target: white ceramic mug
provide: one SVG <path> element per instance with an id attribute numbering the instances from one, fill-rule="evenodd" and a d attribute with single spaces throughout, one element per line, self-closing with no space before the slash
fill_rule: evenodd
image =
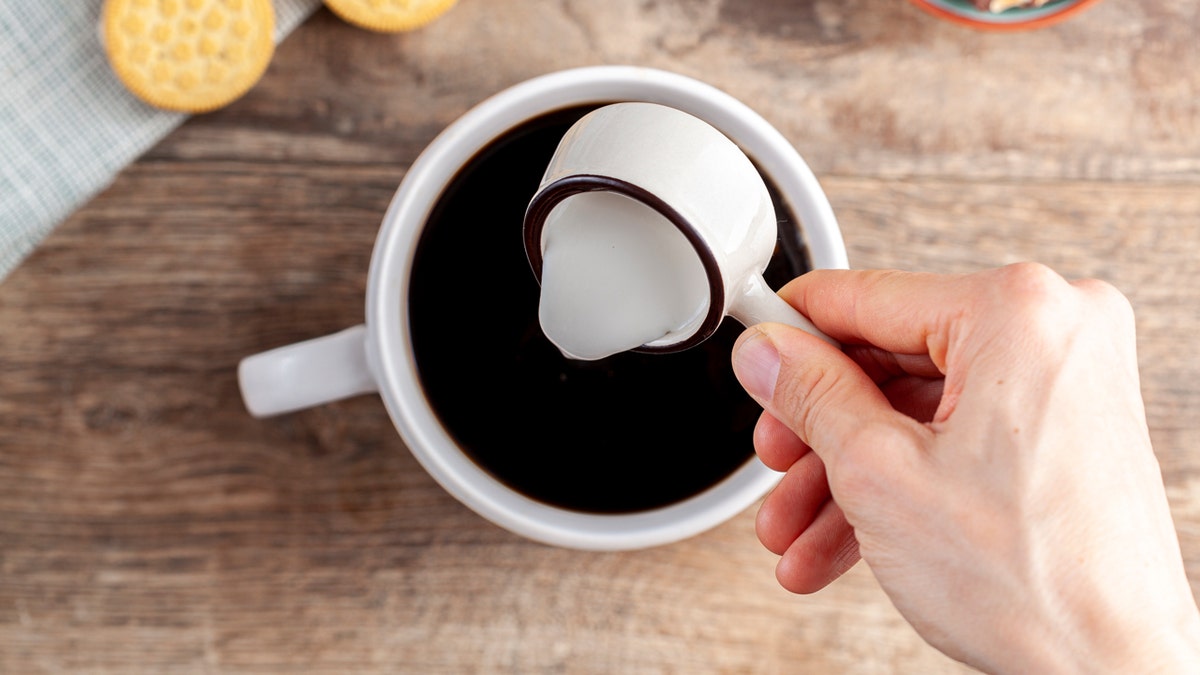
<path id="1" fill-rule="evenodd" d="M 803 236 L 813 268 L 847 268 L 845 248 L 830 205 L 811 170 L 788 141 L 756 112 L 727 94 L 692 78 L 653 69 L 624 66 L 597 66 L 562 71 L 530 79 L 486 99 L 449 126 L 426 148 L 407 172 L 384 217 L 370 263 L 364 323 L 341 332 L 246 357 L 239 366 L 239 381 L 247 410 L 260 417 L 285 413 L 361 394 L 378 392 L 405 444 L 428 473 L 454 497 L 485 518 L 517 534 L 551 545 L 590 550 L 629 550 L 674 542 L 710 529 L 750 507 L 777 483 L 779 476 L 751 456 L 723 480 L 679 502 L 643 511 L 606 514 L 566 509 L 526 497 L 476 464 L 443 426 L 422 385 L 413 351 L 412 331 L 406 307 L 415 251 L 430 213 L 455 176 L 482 149 L 527 121 L 563 108 L 626 101 L 653 102 L 685 111 L 713 125 L 740 146 L 774 185 L 803 226 Z M 520 246 L 519 222 L 512 233 Z"/>

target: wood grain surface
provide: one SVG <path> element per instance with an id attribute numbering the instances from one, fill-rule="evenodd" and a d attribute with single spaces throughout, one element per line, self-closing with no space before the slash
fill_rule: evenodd
<path id="1" fill-rule="evenodd" d="M 443 492 L 409 455 L 376 396 L 362 397 L 264 421 L 252 419 L 242 408 L 234 372 L 241 356 L 360 323 L 369 256 L 383 211 L 411 162 L 439 130 L 486 96 L 532 76 L 575 65 L 625 63 L 659 67 L 704 79 L 745 101 L 778 127 L 807 159 L 831 197 L 855 267 L 965 272 L 1020 260 L 1041 260 L 1069 277 L 1100 277 L 1124 290 L 1137 309 L 1144 394 L 1193 590 L 1200 590 L 1200 270 L 1200 7 L 1191 2 L 1109 0 L 1058 26 L 1027 33 L 985 34 L 945 23 L 900 0 L 461 0 L 452 11 L 421 31 L 398 35 L 367 34 L 321 10 L 280 47 L 263 82 L 227 109 L 193 118 L 118 177 L 109 189 L 70 218 L 0 287 L 0 672 L 173 673 L 541 673 L 952 673 L 966 670 L 929 647 L 901 620 L 864 565 L 813 596 L 792 596 L 775 585 L 772 557 L 755 540 L 752 509 L 688 541 L 634 553 L 583 553 L 534 544 L 487 523 Z"/>

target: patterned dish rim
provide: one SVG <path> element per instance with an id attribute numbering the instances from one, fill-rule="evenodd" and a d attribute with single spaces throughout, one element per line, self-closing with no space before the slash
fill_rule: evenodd
<path id="1" fill-rule="evenodd" d="M 1048 26 L 1067 19 L 1100 0 L 1054 0 L 1046 5 L 1036 8 L 1016 8 L 997 13 L 977 9 L 967 0 L 909 0 L 915 5 L 936 16 L 959 24 L 986 31 L 1022 31 Z"/>

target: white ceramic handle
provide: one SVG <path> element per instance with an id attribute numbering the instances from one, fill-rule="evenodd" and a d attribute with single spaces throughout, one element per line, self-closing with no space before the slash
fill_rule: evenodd
<path id="1" fill-rule="evenodd" d="M 764 322 L 776 322 L 799 328 L 835 346 L 840 347 L 837 342 L 822 332 L 805 317 L 770 288 L 760 274 L 755 274 L 743 285 L 739 296 L 735 298 L 728 313 L 747 327 Z"/>
<path id="2" fill-rule="evenodd" d="M 238 377 L 244 403 L 254 417 L 265 417 L 299 410 L 357 395 L 379 391 L 368 362 L 366 350 L 366 326 L 359 325 L 337 333 L 281 347 L 244 358 L 239 364 Z"/>

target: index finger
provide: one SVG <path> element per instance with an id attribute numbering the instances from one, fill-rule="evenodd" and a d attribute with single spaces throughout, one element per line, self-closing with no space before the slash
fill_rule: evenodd
<path id="1" fill-rule="evenodd" d="M 951 327 L 969 303 L 968 297 L 978 292 L 974 280 L 965 275 L 950 275 L 882 270 L 818 269 L 805 274 L 790 282 L 779 291 L 780 295 L 831 337 L 845 344 L 868 344 L 896 354 L 919 355 L 928 354 L 940 371 L 945 372 L 945 357 Z"/>

